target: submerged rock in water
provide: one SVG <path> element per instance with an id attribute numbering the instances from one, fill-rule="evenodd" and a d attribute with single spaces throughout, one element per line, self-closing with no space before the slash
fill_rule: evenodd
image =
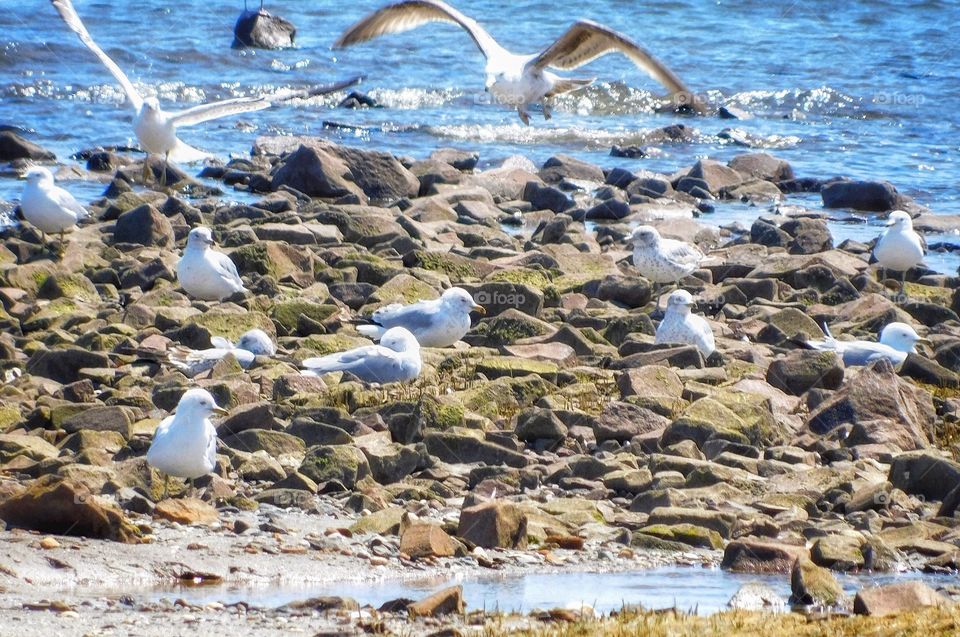
<path id="1" fill-rule="evenodd" d="M 293 46 L 296 33 L 296 28 L 292 23 L 281 17 L 272 15 L 261 7 L 258 11 L 243 11 L 237 21 L 234 28 L 235 39 L 231 47 L 236 48 L 248 47 L 266 49 L 277 49 Z"/>

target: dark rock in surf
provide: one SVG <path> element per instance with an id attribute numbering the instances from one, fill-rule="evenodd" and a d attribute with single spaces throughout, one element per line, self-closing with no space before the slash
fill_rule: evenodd
<path id="1" fill-rule="evenodd" d="M 56 155 L 36 144 L 24 139 L 15 133 L 10 131 L 4 131 L 0 133 L 0 161 L 13 161 L 19 159 L 28 159 L 38 161 L 52 161 L 56 159 Z"/>
<path id="2" fill-rule="evenodd" d="M 263 9 L 262 5 L 258 11 L 245 11 L 241 13 L 234 27 L 235 38 L 232 45 L 233 48 L 244 48 L 277 49 L 293 46 L 296 33 L 296 28 L 290 21 L 278 16 L 274 16 Z"/>

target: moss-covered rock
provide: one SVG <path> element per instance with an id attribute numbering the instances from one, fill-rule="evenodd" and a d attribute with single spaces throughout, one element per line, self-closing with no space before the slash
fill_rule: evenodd
<path id="1" fill-rule="evenodd" d="M 370 467 L 364 454 L 358 449 L 349 445 L 337 445 L 335 446 L 317 446 L 309 448 L 299 469 L 300 472 L 318 484 L 335 481 L 349 489 L 353 489 L 359 480 L 370 475 Z"/>
<path id="2" fill-rule="evenodd" d="M 257 312 L 228 312 L 216 309 L 212 309 L 192 319 L 192 322 L 207 329 L 212 335 L 224 337 L 235 342 L 246 332 L 252 329 L 259 328 L 272 335 L 275 331 L 273 322 L 264 314 Z"/>
<path id="3" fill-rule="evenodd" d="M 723 540 L 719 533 L 713 530 L 685 523 L 680 524 L 659 524 L 651 525 L 641 528 L 638 532 L 664 540 L 700 548 L 723 549 Z"/>
<path id="4" fill-rule="evenodd" d="M 487 358 L 477 364 L 476 372 L 482 374 L 488 378 L 493 379 L 503 377 L 520 377 L 532 374 L 539 376 L 550 382 L 555 383 L 557 375 L 560 370 L 557 364 L 549 361 L 542 361 L 505 356 Z"/>
<path id="5" fill-rule="evenodd" d="M 86 277 L 78 273 L 55 273 L 45 279 L 38 291 L 38 298 L 55 299 L 63 297 L 77 301 L 89 303 L 96 303 L 100 301 L 100 297 L 93 283 Z"/>
<path id="6" fill-rule="evenodd" d="M 432 251 L 416 251 L 407 265 L 415 266 L 428 270 L 442 273 L 448 276 L 454 284 L 468 281 L 478 281 L 493 271 L 495 267 L 486 262 L 448 252 Z"/>
<path id="7" fill-rule="evenodd" d="M 270 310 L 270 317 L 276 321 L 289 335 L 297 330 L 301 315 L 314 322 L 321 323 L 339 311 L 336 305 L 330 304 L 320 304 L 303 299 L 304 300 L 289 300 L 276 303 Z"/>

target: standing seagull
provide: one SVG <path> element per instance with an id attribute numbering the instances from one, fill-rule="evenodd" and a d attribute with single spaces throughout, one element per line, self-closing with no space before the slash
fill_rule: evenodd
<path id="1" fill-rule="evenodd" d="M 883 268 L 901 272 L 905 278 L 907 270 L 923 263 L 924 251 L 923 240 L 919 234 L 914 231 L 911 216 L 906 212 L 898 210 L 890 213 L 886 224 L 887 228 L 879 237 L 874 248 L 874 254 L 879 264 Z"/>
<path id="2" fill-rule="evenodd" d="M 188 145 L 177 138 L 176 131 L 178 127 L 196 124 L 237 114 L 260 110 L 271 106 L 271 101 L 263 97 L 240 97 L 201 105 L 177 112 L 166 112 L 160 109 L 157 98 L 143 98 L 117 64 L 95 43 L 76 12 L 70 0 L 50 0 L 69 28 L 74 31 L 85 46 L 96 55 L 121 86 L 136 114 L 134 121 L 134 131 L 142 147 L 150 154 L 163 155 L 167 161 L 182 162 L 199 161 L 211 155 Z"/>
<path id="3" fill-rule="evenodd" d="M 626 240 L 633 245 L 633 262 L 643 276 L 657 285 L 657 292 L 662 284 L 677 284 L 680 280 L 696 271 L 705 256 L 697 247 L 682 241 L 661 238 L 659 233 L 653 226 L 638 226 Z M 659 309 L 659 295 L 657 295 L 657 306 Z"/>
<path id="4" fill-rule="evenodd" d="M 675 290 L 669 297 L 665 316 L 657 328 L 655 336 L 655 344 L 661 344 L 674 343 L 695 345 L 705 358 L 709 357 L 715 350 L 715 339 L 709 324 L 703 317 L 690 313 L 694 298 L 685 290 Z"/>
<path id="5" fill-rule="evenodd" d="M 418 302 L 410 305 L 392 304 L 376 310 L 369 318 L 375 325 L 362 325 L 357 327 L 358 332 L 375 339 L 381 338 L 388 329 L 395 327 L 404 327 L 414 335 L 422 347 L 446 347 L 458 342 L 469 330 L 471 325 L 470 312 L 475 311 L 485 315 L 485 309 L 474 301 L 469 292 L 461 288 L 455 287 L 445 291 L 439 299 Z"/>
<path id="6" fill-rule="evenodd" d="M 335 49 L 366 41 L 385 34 L 401 32 L 435 21 L 454 23 L 466 30 L 485 57 L 486 89 L 502 104 L 515 106 L 524 124 L 529 124 L 528 107 L 532 104 L 589 85 L 594 79 L 562 78 L 547 70 L 551 68 L 566 70 L 576 69 L 608 53 L 620 52 L 669 90 L 676 100 L 688 101 L 697 110 L 702 112 L 702 106 L 690 98 L 692 94 L 678 77 L 648 52 L 625 36 L 602 25 L 586 20 L 576 22 L 550 46 L 537 54 L 521 55 L 506 50 L 475 21 L 440 0 L 407 0 L 384 6 L 347 29 L 334 44 Z M 552 117 L 549 106 L 544 102 L 543 110 L 545 119 Z"/>
<path id="7" fill-rule="evenodd" d="M 26 174 L 26 184 L 21 197 L 20 208 L 25 219 L 32 225 L 41 231 L 44 244 L 46 240 L 46 234 L 60 233 L 59 251 L 63 251 L 65 231 L 74 227 L 79 220 L 89 217 L 88 211 L 67 191 L 55 185 L 53 175 L 46 167 L 31 167 Z"/>
<path id="8" fill-rule="evenodd" d="M 177 265 L 177 276 L 181 285 L 188 295 L 201 300 L 221 300 L 245 289 L 235 264 L 227 255 L 212 249 L 214 242 L 210 228 L 198 227 L 190 231 L 185 250 Z"/>
<path id="9" fill-rule="evenodd" d="M 380 344 L 364 346 L 347 351 L 304 360 L 301 365 L 306 369 L 301 374 L 309 376 L 317 376 L 336 371 L 349 372 L 364 382 L 383 385 L 396 382 L 407 382 L 415 380 L 421 372 L 422 362 L 418 341 L 411 332 L 402 327 L 395 327 L 385 331 L 380 340 Z"/>
<path id="10" fill-rule="evenodd" d="M 164 419 L 157 428 L 147 454 L 147 462 L 164 474 L 164 487 L 163 498 L 167 496 L 169 475 L 192 480 L 213 472 L 216 464 L 216 449 L 217 437 L 216 430 L 208 418 L 213 414 L 227 415 L 226 411 L 218 406 L 210 393 L 200 388 L 189 390 L 181 397 L 174 414 Z"/>

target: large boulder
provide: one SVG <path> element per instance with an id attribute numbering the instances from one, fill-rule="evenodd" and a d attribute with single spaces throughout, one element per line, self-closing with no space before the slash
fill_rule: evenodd
<path id="1" fill-rule="evenodd" d="M 19 159 L 27 159 L 37 161 L 52 161 L 56 159 L 55 154 L 23 138 L 11 131 L 0 131 L 0 161 L 9 162 Z"/>
<path id="2" fill-rule="evenodd" d="M 960 483 L 960 463 L 946 458 L 934 451 L 913 451 L 899 455 L 893 460 L 888 479 L 893 486 L 909 494 L 932 500 L 944 500 Z"/>
<path id="3" fill-rule="evenodd" d="M 336 482 L 348 489 L 353 489 L 356 485 L 358 480 L 370 475 L 370 466 L 363 453 L 358 449 L 349 445 L 342 445 L 328 446 L 322 445 L 309 448 L 298 471 L 318 484 Z"/>
<path id="4" fill-rule="evenodd" d="M 767 382 L 774 387 L 788 393 L 798 396 L 813 388 L 838 389 L 842 384 L 844 376 L 844 366 L 841 358 L 834 352 L 824 352 L 805 350 L 796 350 L 770 364 L 766 377 Z"/>
<path id="5" fill-rule="evenodd" d="M 839 180 L 825 184 L 820 191 L 824 207 L 829 208 L 849 208 L 866 211 L 883 212 L 900 208 L 908 199 L 901 195 L 893 185 L 884 181 L 879 182 L 863 181 Z"/>
<path id="6" fill-rule="evenodd" d="M 949 600 L 925 583 L 918 581 L 907 581 L 879 586 L 867 587 L 860 590 L 855 597 L 853 607 L 854 613 L 862 615 L 881 616 L 892 615 L 916 610 L 925 607 L 935 607 L 947 605 Z"/>
<path id="7" fill-rule="evenodd" d="M 155 208 L 147 203 L 120 214 L 116 222 L 113 238 L 113 243 L 124 243 L 163 247 L 170 246 L 174 244 L 174 234 L 170 221 Z"/>
<path id="8" fill-rule="evenodd" d="M 365 197 L 361 188 L 355 183 L 353 175 L 346 163 L 327 148 L 304 144 L 285 157 L 272 177 L 271 188 L 276 191 L 282 186 L 288 186 L 311 197 L 338 198 L 352 195 L 360 201 L 365 201 Z"/>
<path id="9" fill-rule="evenodd" d="M 502 501 L 492 501 L 461 509 L 457 535 L 474 545 L 486 548 L 512 548 L 525 549 L 527 545 L 527 515 L 515 504 Z"/>
<path id="10" fill-rule="evenodd" d="M 850 424 L 853 428 L 844 443 L 848 446 L 863 444 L 894 444 L 902 450 L 920 449 L 929 445 L 928 432 L 932 431 L 936 414 L 931 394 L 898 377 L 889 361 L 883 359 L 864 368 L 850 379 L 834 394 L 808 416 L 807 425 L 814 433 L 823 434 L 843 424 Z"/>
<path id="11" fill-rule="evenodd" d="M 521 453 L 482 439 L 470 434 L 451 432 L 431 432 L 424 437 L 424 442 L 430 455 L 435 457 L 443 462 L 452 463 L 472 463 L 481 462 L 491 465 L 506 465 L 512 467 L 521 468 L 528 464 L 527 458 Z"/>
<path id="12" fill-rule="evenodd" d="M 812 605 L 820 607 L 833 607 L 843 605 L 846 596 L 840 584 L 828 569 L 818 566 L 808 559 L 799 559 L 794 563 L 791 573 L 791 595 L 790 600 L 792 604 Z"/>
<path id="13" fill-rule="evenodd" d="M 70 347 L 56 350 L 37 350 L 28 361 L 26 369 L 27 373 L 51 379 L 64 384 L 76 382 L 79 378 L 79 370 L 86 368 L 107 368 L 111 366 L 110 359 L 103 353 L 93 352 L 77 347 Z"/>
<path id="14" fill-rule="evenodd" d="M 234 39 L 232 47 L 237 48 L 247 47 L 265 49 L 279 49 L 293 46 L 296 33 L 296 28 L 292 23 L 281 17 L 272 15 L 266 10 L 260 9 L 255 11 L 246 10 L 241 13 L 234 27 Z"/>
<path id="15" fill-rule="evenodd" d="M 84 488 L 69 482 L 50 476 L 37 481 L 22 492 L 11 497 L 0 503 L 0 519 L 10 526 L 46 533 L 112 540 L 127 543 L 138 543 L 140 539 L 140 530 L 126 519 L 121 510 L 114 505 L 99 500 Z"/>

